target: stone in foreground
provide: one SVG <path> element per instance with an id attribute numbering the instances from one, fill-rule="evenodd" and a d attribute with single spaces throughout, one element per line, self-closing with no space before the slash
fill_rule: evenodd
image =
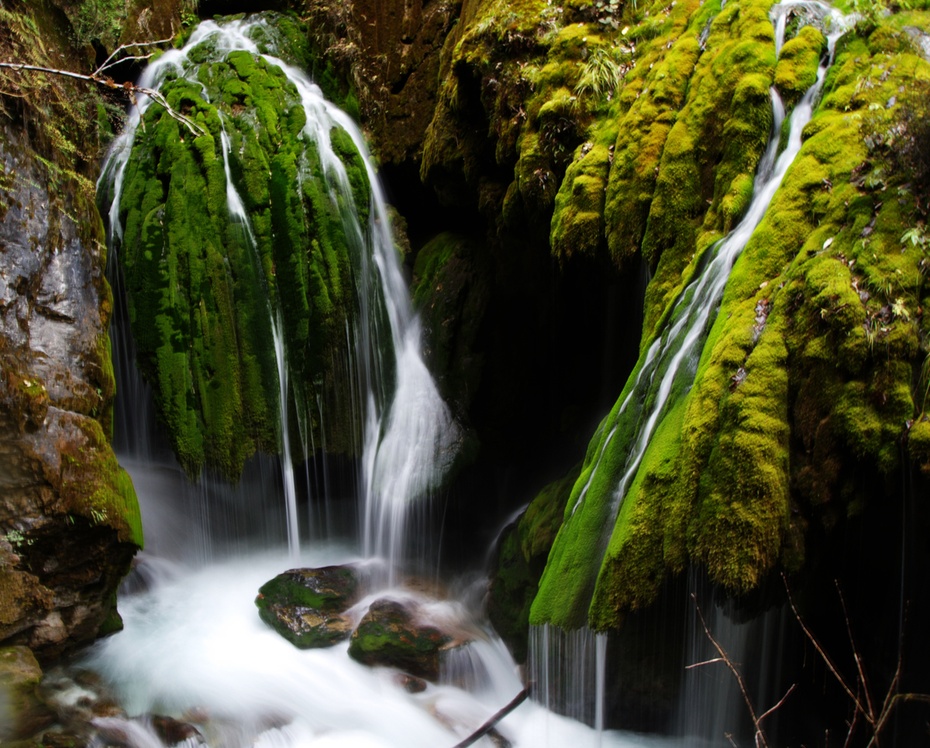
<path id="1" fill-rule="evenodd" d="M 385 666 L 397 668 L 416 677 L 434 681 L 438 680 L 440 667 L 440 652 L 454 640 L 435 627 L 421 622 L 416 618 L 416 610 L 409 605 L 392 599 L 383 598 L 374 602 L 360 622 L 350 641 L 349 655 L 358 662 L 372 666 Z"/>
<path id="2" fill-rule="evenodd" d="M 343 614 L 356 600 L 359 584 L 357 571 L 352 566 L 330 566 L 314 569 L 294 569 L 281 573 L 261 587 L 255 602 L 263 621 L 297 647 L 303 649 L 328 647 L 348 638 L 352 630 L 352 620 Z"/>

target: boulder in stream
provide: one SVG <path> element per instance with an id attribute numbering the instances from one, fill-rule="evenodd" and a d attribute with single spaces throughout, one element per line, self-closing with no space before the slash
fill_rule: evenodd
<path id="1" fill-rule="evenodd" d="M 262 586 L 255 601 L 262 620 L 293 644 L 301 649 L 328 647 L 346 639 L 352 632 L 353 620 L 343 613 L 355 602 L 359 587 L 359 578 L 356 568 L 346 565 L 312 568 L 293 569 L 280 574 Z"/>
<path id="2" fill-rule="evenodd" d="M 366 665 L 395 667 L 416 677 L 436 681 L 439 677 L 441 652 L 456 641 L 453 637 L 434 626 L 419 620 L 416 608 L 410 603 L 382 597 L 372 604 L 352 635 L 348 652 L 352 658 Z"/>

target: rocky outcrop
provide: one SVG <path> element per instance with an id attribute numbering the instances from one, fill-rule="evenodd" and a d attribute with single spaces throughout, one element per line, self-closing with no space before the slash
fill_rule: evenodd
<path id="1" fill-rule="evenodd" d="M 130 478 L 118 465 L 109 443 L 114 385 L 107 332 L 112 303 L 104 273 L 105 255 L 101 223 L 92 200 L 92 184 L 82 173 L 82 156 L 95 148 L 92 123 L 73 121 L 97 106 L 79 86 L 9 78 L 4 83 L 20 93 L 20 99 L 2 101 L 10 120 L 0 133 L 0 490 L 4 498 L 0 508 L 0 642 L 28 645 L 42 659 L 55 656 L 120 625 L 115 608 L 115 591 L 142 539 L 139 510 Z M 38 22 L 47 30 L 51 48 L 61 19 L 49 10 L 30 17 L 13 12 L 4 14 L 4 52 L 38 64 L 52 64 L 41 48 L 22 45 L 22 34 Z"/>
<path id="2" fill-rule="evenodd" d="M 371 134 L 381 163 L 397 164 L 419 160 L 423 144 L 423 136 L 435 109 L 439 81 L 440 57 L 448 36 L 458 20 L 462 0 L 415 0 L 393 3 L 364 0 L 347 5 L 311 0 L 302 0 L 302 12 L 309 15 L 311 34 L 322 55 L 335 72 L 349 79 L 358 108 L 358 114 Z"/>
<path id="3" fill-rule="evenodd" d="M 0 740 L 7 742 L 29 737 L 50 724 L 55 717 L 42 701 L 39 695 L 39 685 L 42 675 L 42 671 L 32 652 L 25 646 L 0 647 Z"/>

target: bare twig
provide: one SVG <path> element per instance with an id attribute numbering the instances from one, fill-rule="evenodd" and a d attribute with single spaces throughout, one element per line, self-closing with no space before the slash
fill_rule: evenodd
<path id="1" fill-rule="evenodd" d="M 804 622 L 799 613 L 793 599 L 786 579 L 783 574 L 783 580 L 789 605 L 800 627 L 837 681 L 852 701 L 857 711 L 874 727 L 874 721 L 856 693 L 850 687 L 828 654 Z"/>
<path id="2" fill-rule="evenodd" d="M 19 72 L 28 71 L 56 75 L 93 83 L 114 90 L 123 90 L 135 104 L 135 95 L 142 95 L 147 96 L 164 108 L 167 114 L 182 124 L 195 136 L 205 134 L 205 130 L 198 124 L 188 117 L 173 109 L 162 94 L 158 91 L 127 82 L 121 85 L 115 82 L 111 77 L 103 75 L 101 71 L 114 64 L 106 62 L 92 74 L 83 74 L 72 71 L 30 64 L 9 62 L 0 62 L 0 69 L 8 69 Z"/>
<path id="3" fill-rule="evenodd" d="M 756 712 L 744 680 L 738 666 L 731 659 L 726 651 L 712 634 L 697 603 L 696 597 L 692 592 L 691 596 L 695 603 L 695 609 L 706 636 L 718 653 L 719 657 L 685 666 L 689 669 L 720 662 L 725 664 L 736 680 L 755 729 L 754 742 L 757 748 L 767 748 L 768 745 L 762 725 L 762 721 L 780 708 L 795 688 L 795 684 L 792 684 L 782 698 L 773 706 L 757 717 Z M 728 737 L 732 744 L 732 739 L 728 734 Z"/>
<path id="4" fill-rule="evenodd" d="M 837 580 L 834 581 L 842 609 L 848 637 L 853 654 L 854 661 L 857 669 L 858 677 L 862 692 L 864 693 L 866 704 L 871 721 L 875 721 L 875 714 L 867 679 L 864 670 L 862 659 L 857 648 L 853 634 L 849 616 L 842 590 Z"/>

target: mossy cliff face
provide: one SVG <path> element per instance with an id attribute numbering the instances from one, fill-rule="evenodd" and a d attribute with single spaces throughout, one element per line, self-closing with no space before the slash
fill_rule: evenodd
<path id="1" fill-rule="evenodd" d="M 93 157 L 97 150 L 96 112 L 100 103 L 93 91 L 50 77 L 34 78 L 4 73 L 4 90 L 16 95 L 0 100 L 7 122 L 0 135 L 0 414 L 0 643 L 28 645 L 41 659 L 51 658 L 119 625 L 114 593 L 142 539 L 138 505 L 130 477 L 118 465 L 109 443 L 114 386 L 107 329 L 113 303 L 104 275 L 105 255 L 102 226 L 93 202 Z M 41 65 L 80 65 L 85 58 L 69 47 L 67 20 L 49 4 L 8 5 L 0 17 L 0 57 Z M 34 44 L 38 32 L 47 43 Z"/>
<path id="2" fill-rule="evenodd" d="M 618 415 L 611 413 L 593 439 L 532 610 L 531 620 L 604 629 L 619 626 L 626 612 L 651 604 L 665 576 L 693 564 L 705 567 L 712 580 L 736 595 L 753 590 L 774 570 L 802 570 L 815 538 L 856 517 L 875 502 L 883 480 L 892 481 L 907 443 L 912 457 L 927 466 L 919 435 L 910 438 L 915 426 L 925 422 L 922 372 L 927 331 L 924 319 L 926 254 L 922 230 L 925 202 L 914 174 L 889 172 L 881 147 L 907 120 L 906 108 L 920 106 L 908 90 L 925 90 L 930 67 L 900 31 L 880 26 L 850 33 L 841 41 L 820 102 L 804 134 L 804 145 L 759 227 L 737 261 L 699 363 L 693 388 L 674 397 L 623 497 L 615 497 L 622 436 L 608 431 Z M 660 160 L 641 249 L 662 248 L 648 297 L 644 347 L 694 266 L 704 244 L 727 228 L 724 205 L 755 160 L 734 163 L 727 177 L 715 168 L 712 193 L 702 188 L 705 163 L 697 140 L 679 148 L 674 133 L 694 116 L 704 54 L 696 65 L 688 100 L 671 129 Z M 823 42 L 819 32 L 802 30 L 793 46 L 786 45 L 774 76 L 796 92 Z M 603 556 L 583 552 L 597 536 L 612 502 L 620 507 Z M 680 199 L 664 201 L 663 191 L 684 184 L 708 206 L 685 215 Z M 600 511 L 572 511 L 581 496 Z M 749 138 L 750 116 L 739 118 Z M 771 76 L 772 55 L 764 68 L 760 75 Z M 763 38 L 761 19 L 753 36 Z M 726 121 L 726 111 L 709 117 Z"/>
<path id="3" fill-rule="evenodd" d="M 297 90 L 280 69 L 247 52 L 218 53 L 209 38 L 189 53 L 197 81 L 176 78 L 162 88 L 171 107 L 188 115 L 201 131 L 195 135 L 160 107 L 150 107 L 137 134 L 126 172 L 120 210 L 126 231 L 119 253 L 126 282 L 132 328 L 143 373 L 155 386 L 157 406 L 182 463 L 191 473 L 208 463 L 233 478 L 255 450 L 276 451 L 278 442 L 278 378 L 270 317 L 280 312 L 291 380 L 300 397 L 336 413 L 335 402 L 349 402 L 350 379 L 345 348 L 346 322 L 354 317 L 352 256 L 360 247 L 348 244 L 340 211 L 356 209 L 365 227 L 369 197 L 366 169 L 349 136 L 337 127 L 330 133 L 336 153 L 346 165 L 356 205 L 342 205 L 328 193 L 319 152 L 302 132 L 307 119 Z M 248 214 L 254 246 L 243 223 L 231 219 L 222 147 L 223 132 L 229 137 L 231 178 Z M 325 442 L 332 451 L 351 451 L 351 424 L 329 417 Z M 275 33 L 264 26 L 256 27 L 259 42 L 272 41 Z"/>

